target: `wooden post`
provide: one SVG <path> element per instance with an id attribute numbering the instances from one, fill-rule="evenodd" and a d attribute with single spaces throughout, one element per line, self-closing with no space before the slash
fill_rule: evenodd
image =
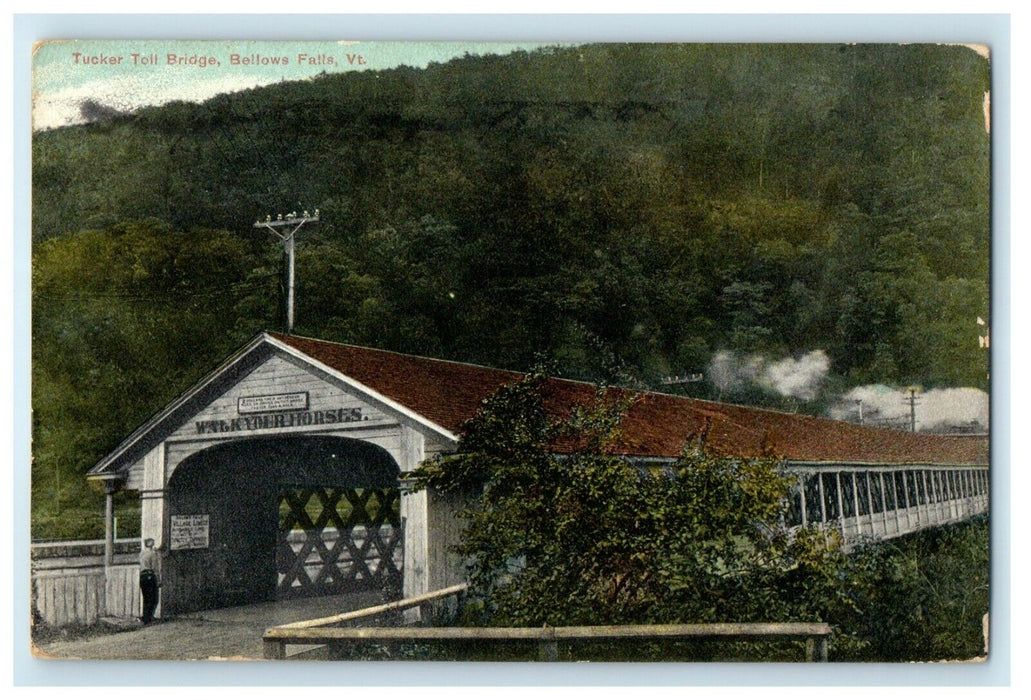
<path id="1" fill-rule="evenodd" d="M 953 502 L 952 517 L 957 519 L 963 517 L 963 502 L 962 483 L 961 472 L 957 471 L 950 471 L 953 494 Z"/>
<path id="2" fill-rule="evenodd" d="M 109 567 L 113 565 L 114 543 L 114 510 L 113 497 L 116 490 L 116 485 L 113 480 L 105 481 L 105 536 L 104 559 L 104 566 Z"/>
<path id="3" fill-rule="evenodd" d="M 861 531 L 860 528 L 860 513 L 858 492 L 856 474 L 854 470 L 851 474 L 853 489 L 854 512 L 856 521 L 856 534 L 859 535 Z"/>
<path id="4" fill-rule="evenodd" d="M 913 506 L 910 501 L 909 496 L 909 487 L 911 482 L 908 476 L 913 475 L 912 481 L 914 496 L 914 500 L 916 496 L 916 490 L 915 473 L 908 471 L 902 471 L 904 488 L 903 490 L 906 512 L 907 530 L 912 531 L 913 529 L 911 510 Z"/>
<path id="5" fill-rule="evenodd" d="M 819 486 L 820 504 L 821 526 L 827 523 L 826 503 L 826 499 L 824 485 L 822 478 L 823 474 L 817 471 L 816 475 Z"/>
<path id="6" fill-rule="evenodd" d="M 808 523 L 807 517 L 806 488 L 805 476 L 800 474 L 799 478 L 802 527 L 806 527 Z"/>
<path id="7" fill-rule="evenodd" d="M 287 255 L 288 267 L 288 278 L 286 308 L 286 330 L 287 334 L 292 334 L 294 323 L 294 302 L 295 280 L 295 269 L 294 254 L 295 242 L 294 235 L 292 234 L 284 240 L 284 249 Z"/>
<path id="8" fill-rule="evenodd" d="M 887 536 L 888 526 L 887 508 L 886 497 L 886 492 L 884 483 L 883 472 L 879 472 L 878 475 L 879 479 L 882 507 L 882 521 L 884 528 L 884 535 Z"/>
<path id="9" fill-rule="evenodd" d="M 947 470 L 943 470 L 942 474 L 943 488 L 943 492 L 945 496 L 945 520 L 951 520 L 953 516 L 953 502 L 954 498 L 952 481 L 950 478 L 951 473 Z"/>
<path id="10" fill-rule="evenodd" d="M 926 504 L 925 513 L 927 517 L 927 525 L 934 525 L 937 521 L 934 511 L 936 506 L 935 497 L 934 473 L 933 470 L 926 470 L 924 475 L 926 494 Z"/>
<path id="11" fill-rule="evenodd" d="M 935 496 L 935 524 L 939 525 L 946 519 L 944 511 L 944 504 L 945 500 L 941 478 L 941 471 L 935 470 L 932 474 L 932 479 Z"/>
<path id="12" fill-rule="evenodd" d="M 896 535 L 901 533 L 901 514 L 900 514 L 896 474 L 897 476 L 897 471 L 892 471 L 890 474 L 890 480 L 892 485 L 894 513 L 895 515 Z"/>
<path id="13" fill-rule="evenodd" d="M 967 513 L 971 514 L 976 511 L 974 500 L 976 497 L 976 485 L 974 481 L 974 474 L 973 470 L 969 469 L 965 471 L 965 480 L 967 496 Z"/>
<path id="14" fill-rule="evenodd" d="M 266 228 L 274 234 L 284 244 L 284 251 L 287 258 L 288 271 L 286 309 L 286 331 L 288 335 L 292 333 L 294 321 L 294 308 L 295 266 L 294 261 L 295 235 L 306 222 L 319 222 L 319 211 L 315 210 L 314 215 L 310 215 L 306 210 L 300 218 L 294 211 L 287 215 L 285 220 L 281 214 L 274 222 L 269 216 L 265 222 L 258 221 L 254 223 L 254 228 Z M 280 233 L 277 228 L 293 227 L 289 233 L 285 234 Z"/>
<path id="15" fill-rule="evenodd" d="M 977 493 L 976 472 L 972 469 L 968 471 L 968 478 L 969 500 L 971 514 L 977 513 Z"/>
<path id="16" fill-rule="evenodd" d="M 271 640 L 267 639 L 263 639 L 263 658 L 271 660 L 280 660 L 285 659 L 285 643 L 278 640 Z"/>
<path id="17" fill-rule="evenodd" d="M 958 472 L 960 489 L 962 499 L 960 505 L 960 516 L 964 518 L 968 515 L 968 509 L 967 500 L 969 496 L 968 475 L 968 470 L 962 470 Z"/>
<path id="18" fill-rule="evenodd" d="M 930 470 L 927 475 L 931 489 L 928 493 L 927 504 L 927 515 L 931 525 L 937 525 L 941 517 L 941 513 L 938 510 L 938 488 L 934 481 L 935 470 Z"/>
<path id="19" fill-rule="evenodd" d="M 871 536 L 875 535 L 874 518 L 874 505 L 872 495 L 872 482 L 870 476 L 871 476 L 868 470 L 865 474 L 867 487 L 867 491 L 869 511 L 871 530 L 870 532 Z"/>
<path id="20" fill-rule="evenodd" d="M 842 536 L 845 536 L 844 512 L 843 503 L 843 496 L 841 482 L 841 472 L 835 472 L 836 485 L 837 489 L 837 496 L 839 512 L 839 521 L 842 531 Z"/>
<path id="21" fill-rule="evenodd" d="M 555 636 L 554 628 L 545 626 L 541 631 L 538 652 L 538 661 L 549 661 L 553 662 L 558 660 L 557 643 Z"/>

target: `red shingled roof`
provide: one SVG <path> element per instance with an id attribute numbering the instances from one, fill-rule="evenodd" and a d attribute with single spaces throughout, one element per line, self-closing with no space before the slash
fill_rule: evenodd
<path id="1" fill-rule="evenodd" d="M 618 453 L 644 457 L 678 457 L 683 451 L 687 438 L 705 433 L 707 446 L 718 454 L 745 456 L 771 454 L 794 461 L 869 463 L 957 464 L 988 464 L 988 438 L 981 436 L 951 437 L 872 428 L 821 418 L 705 401 L 659 393 L 641 392 L 620 425 L 623 438 Z M 308 338 L 269 333 L 275 339 L 336 370 L 457 435 L 465 422 L 476 413 L 483 399 L 502 386 L 522 378 L 520 373 L 461 363 L 426 358 Z M 591 403 L 596 393 L 591 384 L 552 378 L 545 385 L 545 408 L 554 415 L 565 415 L 574 405 Z"/>

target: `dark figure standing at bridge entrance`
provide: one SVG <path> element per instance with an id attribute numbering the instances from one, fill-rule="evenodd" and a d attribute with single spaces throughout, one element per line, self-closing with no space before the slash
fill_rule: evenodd
<path id="1" fill-rule="evenodd" d="M 140 585 L 142 596 L 142 614 L 141 621 L 145 625 L 153 621 L 156 608 L 159 600 L 160 574 L 160 555 L 154 548 L 154 542 L 153 538 L 146 538 L 140 557 Z"/>

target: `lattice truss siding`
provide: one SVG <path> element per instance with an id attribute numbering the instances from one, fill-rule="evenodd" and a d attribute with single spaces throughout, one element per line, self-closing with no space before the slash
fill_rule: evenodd
<path id="1" fill-rule="evenodd" d="M 280 522 L 277 549 L 277 597 L 291 597 L 297 595 L 329 594 L 372 587 L 392 586 L 400 589 L 403 551 L 399 511 L 399 489 L 323 488 L 297 487 L 280 493 Z"/>

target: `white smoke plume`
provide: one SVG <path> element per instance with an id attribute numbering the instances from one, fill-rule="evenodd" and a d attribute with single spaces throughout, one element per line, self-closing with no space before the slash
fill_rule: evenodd
<path id="1" fill-rule="evenodd" d="M 951 429 L 976 429 L 987 430 L 989 423 L 989 396 L 985 391 L 973 388 L 947 388 L 916 392 L 916 431 L 939 431 Z M 909 429 L 911 419 L 908 390 L 878 384 L 853 388 L 844 395 L 839 403 L 830 410 L 831 417 L 858 423 L 862 408 L 862 422 L 869 425 L 877 425 Z"/>
<path id="2" fill-rule="evenodd" d="M 715 354 L 709 364 L 707 376 L 721 395 L 738 390 L 749 383 L 758 385 L 786 396 L 808 401 L 815 398 L 830 368 L 830 360 L 824 351 L 816 350 L 796 358 L 786 358 L 772 362 L 759 355 L 740 356 L 730 351 L 721 351 Z"/>
<path id="3" fill-rule="evenodd" d="M 765 369 L 762 379 L 763 384 L 783 395 L 809 401 L 815 398 L 830 368 L 830 359 L 823 350 L 815 350 L 804 355 L 797 359 L 786 358 L 770 364 Z"/>

